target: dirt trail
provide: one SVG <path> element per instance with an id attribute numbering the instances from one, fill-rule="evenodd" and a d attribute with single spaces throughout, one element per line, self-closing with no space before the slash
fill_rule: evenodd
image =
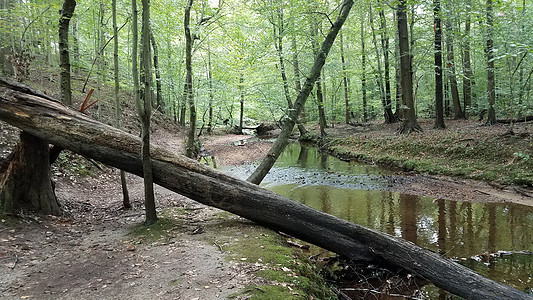
<path id="1" fill-rule="evenodd" d="M 143 201 L 143 179 L 128 174 L 130 195 L 134 209 L 124 211 L 121 206 L 121 193 L 118 170 L 106 168 L 97 178 L 72 176 L 57 178 L 56 193 L 68 216 L 62 218 L 28 215 L 10 219 L 3 219 L 0 224 L 0 298 L 5 299 L 105 299 L 224 299 L 252 284 L 259 284 L 261 280 L 254 277 L 251 267 L 236 261 L 230 261 L 215 240 L 226 239 L 224 230 L 214 228 L 233 225 L 242 226 L 244 230 L 253 230 L 254 226 L 235 216 L 219 218 L 220 210 L 205 206 L 158 186 L 155 192 L 160 215 L 170 215 L 179 225 L 166 230 L 164 242 L 146 240 L 142 237 L 131 235 L 132 227 L 142 223 L 144 218 Z M 182 138 L 166 131 L 154 132 L 154 140 L 177 152 L 181 151 Z M 226 144 L 242 139 L 242 135 L 210 139 L 210 145 Z M 217 153 L 236 162 L 235 154 L 223 155 L 220 148 Z"/>

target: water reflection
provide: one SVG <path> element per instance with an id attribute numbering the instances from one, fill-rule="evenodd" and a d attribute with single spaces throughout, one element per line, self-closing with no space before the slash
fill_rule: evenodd
<path id="1" fill-rule="evenodd" d="M 533 278 L 531 272 L 533 255 L 514 253 L 518 251 L 533 251 L 533 208 L 514 204 L 493 203 L 489 204 L 449 201 L 376 190 L 384 183 L 380 175 L 387 172 L 375 167 L 343 162 L 308 147 L 289 148 L 281 157 L 272 173 L 285 176 L 281 178 L 266 177 L 265 186 L 282 195 L 341 218 L 400 237 L 449 257 L 455 258 L 461 263 L 491 278 L 524 290 L 533 287 Z M 432 294 L 430 298 L 441 298 L 440 291 L 428 289 L 427 293 Z M 511 251 L 510 255 L 489 255 L 503 251 Z"/>

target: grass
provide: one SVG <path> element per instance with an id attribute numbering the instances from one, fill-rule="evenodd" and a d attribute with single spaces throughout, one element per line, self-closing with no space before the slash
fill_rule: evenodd
<path id="1" fill-rule="evenodd" d="M 512 135 L 506 134 L 508 127 L 501 125 L 493 127 L 489 126 L 481 127 L 470 121 L 462 121 L 461 126 L 457 125 L 445 130 L 434 130 L 430 128 L 424 132 L 407 135 L 398 135 L 382 126 L 375 126 L 372 131 L 345 137 L 336 137 L 325 146 L 332 152 L 340 157 L 372 162 L 382 165 L 399 168 L 404 170 L 430 174 L 454 176 L 496 182 L 502 184 L 509 184 L 529 186 L 533 186 L 533 140 L 529 131 L 533 126 L 527 124 L 515 131 L 521 133 Z"/>

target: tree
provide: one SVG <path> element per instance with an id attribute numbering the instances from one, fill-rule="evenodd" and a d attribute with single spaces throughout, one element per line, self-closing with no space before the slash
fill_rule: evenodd
<path id="1" fill-rule="evenodd" d="M 392 123 L 397 122 L 397 118 L 392 112 L 391 88 L 390 81 L 390 71 L 389 48 L 389 39 L 387 29 L 385 14 L 384 10 L 385 8 L 382 2 L 379 11 L 380 22 L 381 36 L 381 42 L 383 51 L 384 63 L 384 70 L 385 92 L 385 123 Z"/>
<path id="2" fill-rule="evenodd" d="M 435 123 L 434 128 L 443 129 L 445 128 L 444 120 L 443 99 L 443 86 L 442 63 L 442 31 L 440 13 L 440 0 L 434 0 L 434 9 L 433 7 L 434 15 L 434 53 L 435 75 Z"/>
<path id="3" fill-rule="evenodd" d="M 451 16 L 450 14 L 446 20 L 446 36 L 447 58 L 447 63 L 446 61 L 447 68 L 447 76 L 449 80 L 455 119 L 459 119 L 464 118 L 464 114 L 460 103 L 459 97 L 458 86 L 456 76 L 455 62 L 454 53 L 454 46 L 453 48 L 454 40 L 453 36 L 454 34 L 452 24 Z M 447 11 L 451 12 L 451 5 L 447 5 Z"/>
<path id="4" fill-rule="evenodd" d="M 496 97 L 495 70 L 494 59 L 494 51 L 493 47 L 494 43 L 493 36 L 493 4 L 492 0 L 487 0 L 486 3 L 487 30 L 486 43 L 487 65 L 487 84 L 488 102 L 489 106 L 486 124 L 488 125 L 492 125 L 496 123 L 496 119 L 494 106 Z"/>
<path id="5" fill-rule="evenodd" d="M 141 134 L 141 147 L 142 169 L 144 179 L 145 211 L 145 225 L 151 225 L 158 221 L 156 210 L 153 183 L 153 178 L 150 148 L 150 120 L 152 104 L 151 100 L 152 94 L 152 76 L 150 37 L 150 7 L 149 0 L 142 0 L 142 23 L 141 46 L 141 65 L 139 79 L 137 79 L 138 70 L 137 69 L 137 38 L 138 34 L 137 29 L 137 11 L 136 0 L 132 0 L 133 27 L 133 34 L 132 61 L 134 81 L 140 81 L 141 85 L 135 90 L 136 98 L 136 105 L 140 120 L 142 129 Z"/>
<path id="6" fill-rule="evenodd" d="M 353 5 L 353 0 L 344 0 L 339 8 L 339 15 L 337 19 L 332 25 L 328 34 L 322 44 L 320 49 L 317 53 L 314 63 L 301 91 L 298 95 L 294 103 L 293 110 L 290 110 L 289 116 L 283 125 L 282 130 L 269 152 L 258 167 L 254 171 L 247 181 L 258 185 L 268 173 L 281 153 L 286 147 L 290 135 L 305 103 L 315 83 L 319 77 L 327 56 L 339 31 L 346 20 Z"/>
<path id="7" fill-rule="evenodd" d="M 199 153 L 200 150 L 199 143 L 196 136 L 196 122 L 197 118 L 196 109 L 194 102 L 192 75 L 192 50 L 194 38 L 191 32 L 190 23 L 190 16 L 193 0 L 188 0 L 185 10 L 184 19 L 184 27 L 186 43 L 185 48 L 186 76 L 185 89 L 185 93 L 189 108 L 189 122 L 190 122 L 186 146 L 186 157 L 195 158 Z"/>
<path id="8" fill-rule="evenodd" d="M 361 67 L 362 71 L 361 78 L 362 99 L 363 111 L 363 122 L 368 122 L 367 96 L 366 73 L 366 56 L 365 47 L 364 24 L 364 17 L 362 17 L 361 20 L 361 28 L 360 32 L 361 38 Z"/>
<path id="9" fill-rule="evenodd" d="M 70 60 L 68 40 L 69 34 L 69 24 L 74 12 L 76 5 L 76 0 L 65 0 L 63 7 L 61 11 L 61 16 L 59 22 L 59 45 L 60 59 L 61 77 L 60 81 L 61 101 L 68 105 L 72 105 L 71 77 L 70 74 Z"/>
<path id="10" fill-rule="evenodd" d="M 464 34 L 463 45 L 463 74 L 464 72 L 463 81 L 463 106 L 464 110 L 465 118 L 467 117 L 467 108 L 471 106 L 472 102 L 472 84 L 473 74 L 471 65 L 470 50 L 471 26 L 471 17 L 469 12 L 467 12 L 466 15 Z M 471 5 L 471 0 L 466 0 L 467 6 L 469 9 Z"/>
<path id="11" fill-rule="evenodd" d="M 153 102 L 153 107 L 157 109 L 162 112 L 164 111 L 164 103 L 162 99 L 162 93 L 161 74 L 159 64 L 159 53 L 157 43 L 155 39 L 154 35 L 151 31 L 150 35 L 150 39 L 153 51 L 153 62 L 155 71 L 156 83 L 156 96 Z"/>
<path id="12" fill-rule="evenodd" d="M 409 50 L 409 41 L 406 9 L 407 11 L 406 0 L 400 0 L 396 9 L 399 43 L 400 67 L 400 73 L 402 97 L 402 101 L 404 105 L 403 110 L 404 121 L 402 123 L 398 131 L 399 133 L 406 134 L 416 131 L 423 131 L 417 121 L 414 105 L 413 95 L 412 74 L 411 70 L 412 66 L 411 58 L 411 54 Z"/>
<path id="13" fill-rule="evenodd" d="M 346 62 L 344 52 L 344 47 L 343 34 L 341 31 L 340 36 L 340 52 L 342 69 L 343 83 L 344 88 L 345 108 L 345 122 L 346 124 L 350 124 L 351 115 L 349 93 L 349 79 L 347 75 L 346 68 Z"/>
<path id="14" fill-rule="evenodd" d="M 114 60 L 114 96 L 115 100 L 116 122 L 116 127 L 120 129 L 121 127 L 121 105 L 119 97 L 120 84 L 119 77 L 119 67 L 118 52 L 119 48 L 118 39 L 117 12 L 117 0 L 113 0 L 112 3 L 113 27 L 114 39 L 114 52 L 113 56 Z M 131 208 L 131 205 L 127 186 L 126 175 L 124 171 L 120 170 L 121 185 L 123 194 L 123 206 L 127 209 Z"/>

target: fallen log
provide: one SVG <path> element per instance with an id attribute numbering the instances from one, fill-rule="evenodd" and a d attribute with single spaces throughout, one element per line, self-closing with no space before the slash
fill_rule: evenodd
<path id="1" fill-rule="evenodd" d="M 385 261 L 403 268 L 432 282 L 437 286 L 467 299 L 533 299 L 533 297 L 510 287 L 486 278 L 459 264 L 405 240 L 357 225 L 311 208 L 244 181 L 238 180 L 183 156 L 174 154 L 161 147 L 155 145 L 151 148 L 153 167 L 154 182 L 164 187 L 202 203 L 234 213 L 269 228 L 284 232 L 307 242 L 317 245 L 353 260 L 364 261 Z M 15 90 L 4 80 L 0 79 L 0 84 L 7 88 L 0 88 L 0 119 L 23 130 L 28 133 L 53 144 L 134 174 L 142 176 L 142 168 L 140 156 L 140 138 L 94 120 L 55 101 L 50 101 L 35 95 Z"/>

